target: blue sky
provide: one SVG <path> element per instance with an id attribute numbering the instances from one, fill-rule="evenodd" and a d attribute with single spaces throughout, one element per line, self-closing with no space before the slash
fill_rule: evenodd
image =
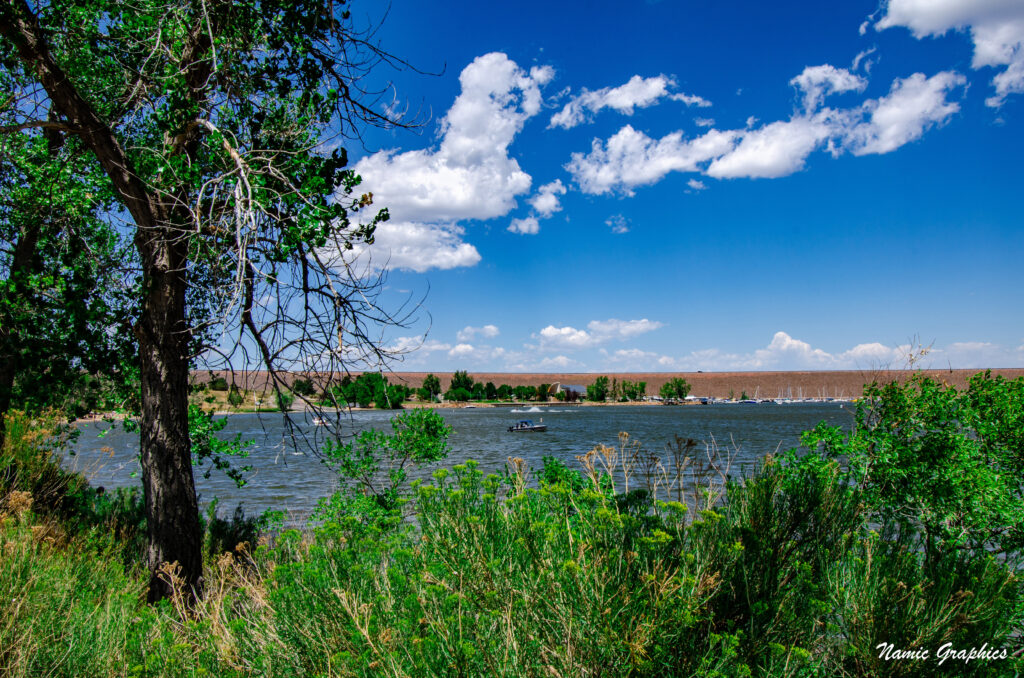
<path id="1" fill-rule="evenodd" d="M 1018 280 L 1024 246 L 1021 200 L 1024 190 L 1024 3 L 1018 0 L 894 0 L 890 2 L 700 2 L 429 3 L 395 0 L 377 36 L 384 47 L 433 75 L 377 69 L 367 84 L 392 80 L 396 104 L 420 115 L 420 131 L 372 130 L 349 153 L 377 203 L 393 215 L 361 257 L 371 265 L 388 268 L 388 300 L 426 294 L 420 324 L 384 337 L 388 346 L 405 352 L 396 370 L 545 371 L 591 372 L 869 368 L 901 362 L 900 347 L 916 336 L 932 350 L 925 363 L 934 367 L 1018 367 L 1024 365 L 1024 288 Z"/>

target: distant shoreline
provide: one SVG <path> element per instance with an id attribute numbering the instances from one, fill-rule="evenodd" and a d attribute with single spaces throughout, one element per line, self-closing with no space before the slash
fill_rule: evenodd
<path id="1" fill-rule="evenodd" d="M 856 397 L 862 393 L 864 385 L 875 381 L 882 383 L 906 380 L 918 370 L 863 369 L 838 371 L 799 371 L 671 372 L 529 373 L 468 372 L 474 380 L 482 383 L 507 384 L 511 386 L 561 383 L 582 386 L 592 385 L 597 377 L 606 376 L 617 381 L 646 382 L 646 395 L 657 395 L 661 386 L 672 378 L 684 378 L 691 386 L 690 395 L 701 397 L 726 398 L 731 396 L 739 399 L 744 392 L 751 398 L 781 398 Z M 264 390 L 268 383 L 268 374 L 262 371 L 242 372 L 212 371 L 214 377 L 223 377 L 248 390 Z M 427 374 L 434 373 L 439 379 L 444 392 L 451 383 L 452 372 L 385 372 L 384 376 L 392 383 L 398 383 L 414 388 L 420 387 Z M 985 369 L 924 369 L 921 373 L 958 388 L 965 387 L 970 377 Z M 1010 379 L 1024 376 L 1024 368 L 991 368 L 992 373 Z M 191 377 L 199 383 L 210 379 L 208 371 L 195 371 Z M 295 373 L 291 379 L 301 376 Z"/>

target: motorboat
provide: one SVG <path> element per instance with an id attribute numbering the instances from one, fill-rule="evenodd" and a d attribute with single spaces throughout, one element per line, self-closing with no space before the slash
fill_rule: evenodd
<path id="1" fill-rule="evenodd" d="M 508 432 L 542 432 L 547 430 L 546 424 L 541 423 L 535 424 L 530 420 L 520 420 L 513 425 L 508 427 Z"/>

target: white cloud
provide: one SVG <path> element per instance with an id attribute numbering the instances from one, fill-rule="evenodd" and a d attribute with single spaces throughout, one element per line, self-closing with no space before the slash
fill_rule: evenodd
<path id="1" fill-rule="evenodd" d="M 974 46 L 972 68 L 979 69 L 985 67 L 1006 67 L 992 79 L 996 94 L 985 101 L 991 107 L 1001 106 L 1008 95 L 1024 92 L 1024 4 L 1017 0 L 888 0 L 885 14 L 875 25 L 876 31 L 898 26 L 909 28 L 916 38 L 942 35 L 951 30 L 969 30 Z"/>
<path id="2" fill-rule="evenodd" d="M 712 106 L 712 103 L 708 100 L 702 97 L 695 95 L 691 95 L 679 93 L 671 95 L 669 98 L 675 101 L 679 101 L 689 106 L 695 106 L 700 108 L 704 108 Z"/>
<path id="3" fill-rule="evenodd" d="M 546 218 L 562 209 L 560 203 L 558 196 L 563 195 L 568 191 L 560 180 L 556 179 L 555 181 L 541 186 L 533 197 L 528 201 L 535 211 L 541 216 Z"/>
<path id="4" fill-rule="evenodd" d="M 714 119 L 708 118 L 697 118 L 693 120 L 695 124 L 700 127 L 712 127 L 715 123 Z"/>
<path id="5" fill-rule="evenodd" d="M 480 255 L 474 246 L 461 240 L 464 228 L 453 225 L 427 224 L 390 221 L 378 227 L 375 234 L 375 242 L 373 246 L 356 245 L 351 256 L 345 257 L 354 261 L 358 259 L 369 269 L 400 268 L 417 272 L 423 272 L 433 268 L 444 270 L 457 267 L 472 266 L 480 262 Z"/>
<path id="6" fill-rule="evenodd" d="M 523 234 L 535 234 L 539 233 L 539 222 L 537 218 L 531 216 L 520 219 L 513 219 L 507 230 L 514 233 Z"/>
<path id="7" fill-rule="evenodd" d="M 680 131 L 655 140 L 627 125 L 605 142 L 594 140 L 589 154 L 575 153 L 566 167 L 584 193 L 599 194 L 618 191 L 631 196 L 636 186 L 655 183 L 672 171 L 702 173 L 715 178 L 780 178 L 801 170 L 811 153 L 825 146 L 834 156 L 848 151 L 856 155 L 887 153 L 921 137 L 930 128 L 944 124 L 959 110 L 959 104 L 947 98 L 966 81 L 955 72 L 941 72 L 929 78 L 919 72 L 893 82 L 887 95 L 847 109 L 819 108 L 827 93 L 862 90 L 867 81 L 845 70 L 826 65 L 806 69 L 791 82 L 803 92 L 804 111 L 787 119 L 754 127 L 757 118 L 749 117 L 746 129 L 721 131 L 713 129 L 692 140 L 684 140 Z"/>
<path id="8" fill-rule="evenodd" d="M 387 206 L 393 219 L 377 227 L 376 259 L 390 251 L 390 267 L 422 271 L 431 268 L 474 265 L 480 260 L 475 248 L 461 241 L 462 231 L 453 225 L 462 220 L 502 217 L 516 206 L 516 197 L 529 191 L 532 179 L 508 153 L 509 146 L 527 119 L 539 112 L 541 104 L 540 88 L 554 76 L 551 68 L 537 66 L 527 73 L 502 53 L 492 53 L 476 58 L 460 75 L 461 92 L 440 124 L 441 142 L 437 150 L 383 151 L 359 160 L 354 169 L 363 179 L 363 187 L 374 194 L 376 204 Z M 426 248 L 420 257 L 404 237 L 412 231 Z M 402 251 L 396 254 L 396 244 Z"/>
<path id="9" fill-rule="evenodd" d="M 654 104 L 664 96 L 684 103 L 689 106 L 695 105 L 701 107 L 711 106 L 710 102 L 698 96 L 683 94 L 670 94 L 670 89 L 676 85 L 672 78 L 662 75 L 649 78 L 634 75 L 629 81 L 621 86 L 590 91 L 585 89 L 578 95 L 572 98 L 559 112 L 552 116 L 549 127 L 571 128 L 585 121 L 588 113 L 594 114 L 605 108 L 611 108 L 624 115 L 632 115 L 635 108 L 644 108 Z"/>
<path id="10" fill-rule="evenodd" d="M 560 327 L 549 325 L 541 330 L 537 336 L 541 341 L 542 346 L 546 348 L 556 347 L 578 349 L 587 348 L 595 344 L 595 339 L 585 331 L 568 326 Z"/>
<path id="11" fill-rule="evenodd" d="M 611 319 L 604 321 L 591 321 L 586 328 L 601 340 L 612 339 L 625 339 L 656 330 L 664 326 L 662 322 L 652 321 L 645 318 L 638 320 L 630 320 L 626 321 L 615 319 Z"/>
<path id="12" fill-rule="evenodd" d="M 542 348 L 548 350 L 553 348 L 570 349 L 586 349 L 612 340 L 622 341 L 663 327 L 663 323 L 646 319 L 626 320 L 611 319 L 603 321 L 594 320 L 588 323 L 586 331 L 569 326 L 557 327 L 549 325 L 533 336 L 540 339 Z"/>
<path id="13" fill-rule="evenodd" d="M 706 185 L 702 181 L 695 179 L 691 179 L 686 183 L 692 190 L 699 191 L 706 189 Z"/>
<path id="14" fill-rule="evenodd" d="M 855 155 L 884 154 L 921 137 L 930 127 L 942 124 L 959 109 L 959 104 L 945 100 L 950 91 L 966 83 L 964 76 L 953 72 L 941 72 L 929 78 L 920 73 L 916 73 L 907 78 L 894 81 L 887 96 L 866 102 L 861 109 L 862 115 L 869 116 L 868 120 L 851 126 L 843 131 L 844 143 Z"/>
<path id="15" fill-rule="evenodd" d="M 399 337 L 392 341 L 394 342 L 385 348 L 386 351 L 397 353 L 416 353 L 423 354 L 449 350 L 453 347 L 449 344 L 433 340 L 428 340 L 421 336 L 414 336 L 412 337 Z"/>
<path id="16" fill-rule="evenodd" d="M 647 364 L 678 369 L 727 370 L 801 370 L 842 369 L 851 370 L 902 369 L 907 367 L 907 356 L 913 347 L 909 345 L 887 346 L 879 342 L 861 343 L 847 350 L 832 354 L 779 330 L 766 347 L 746 353 L 728 353 L 714 348 L 694 351 L 683 357 L 674 359 L 663 357 Z M 933 348 L 917 366 L 927 369 L 956 368 L 976 368 L 999 367 L 1019 364 L 1024 357 L 1024 347 L 1010 349 L 988 342 L 955 342 L 944 348 Z"/>
<path id="17" fill-rule="evenodd" d="M 481 327 L 468 326 L 459 331 L 456 336 L 459 342 L 466 342 L 471 341 L 474 337 L 478 336 L 486 338 L 494 338 L 500 334 L 498 327 L 492 324 L 488 324 Z"/>
<path id="18" fill-rule="evenodd" d="M 786 176 L 802 169 L 806 157 L 832 133 L 829 125 L 817 117 L 796 117 L 790 120 L 775 122 L 744 133 L 740 142 L 733 150 L 712 162 L 706 171 L 708 175 L 715 178 L 735 178 L 740 177 L 763 178 L 775 178 Z"/>
<path id="19" fill-rule="evenodd" d="M 852 63 L 852 69 L 856 71 L 863 65 L 864 72 L 869 73 L 875 61 L 869 57 L 877 51 L 877 47 L 871 47 L 871 48 L 864 50 L 857 54 Z"/>
<path id="20" fill-rule="evenodd" d="M 624 234 L 630 231 L 629 222 L 622 214 L 618 215 L 614 215 L 608 218 L 605 222 L 606 225 L 610 227 L 613 233 L 618 234 Z"/>
<path id="21" fill-rule="evenodd" d="M 791 80 L 790 84 L 803 91 L 803 103 L 805 112 L 816 111 L 828 94 L 852 91 L 863 91 L 867 85 L 867 81 L 863 78 L 853 74 L 846 69 L 842 69 L 827 64 L 819 66 L 806 67 L 802 73 Z M 858 54 L 855 64 L 862 58 L 863 54 Z"/>
<path id="22" fill-rule="evenodd" d="M 566 168 L 585 193 L 602 194 L 617 190 L 632 196 L 634 187 L 657 182 L 671 171 L 697 172 L 701 163 L 721 155 L 731 148 L 737 133 L 712 130 L 701 136 L 690 140 L 684 140 L 681 132 L 675 132 L 655 140 L 627 125 L 605 142 L 594 139 L 590 154 L 574 153 Z"/>

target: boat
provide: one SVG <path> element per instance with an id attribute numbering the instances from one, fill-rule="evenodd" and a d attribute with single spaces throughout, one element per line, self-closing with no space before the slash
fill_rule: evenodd
<path id="1" fill-rule="evenodd" d="M 542 432 L 547 430 L 547 426 L 543 423 L 535 424 L 530 420 L 521 420 L 508 428 L 508 432 Z"/>

